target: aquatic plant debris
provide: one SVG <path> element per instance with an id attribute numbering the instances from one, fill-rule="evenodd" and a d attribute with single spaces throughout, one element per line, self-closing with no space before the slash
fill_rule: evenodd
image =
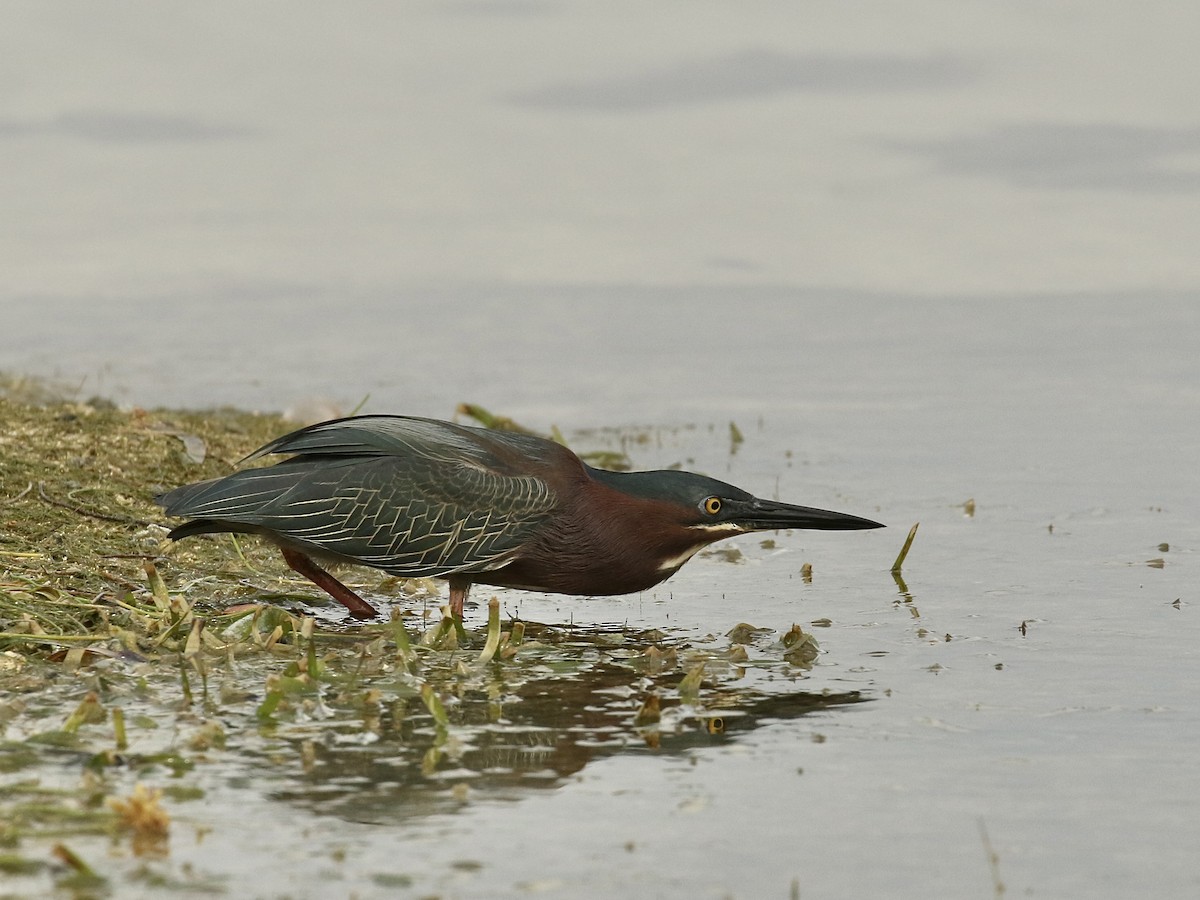
<path id="1" fill-rule="evenodd" d="M 903 564 L 913 543 L 919 526 L 919 522 L 913 525 L 909 531 L 900 552 L 892 566 L 890 572 L 897 577 L 901 574 Z"/>
<path id="2" fill-rule="evenodd" d="M 793 624 L 791 628 L 782 636 L 780 642 L 784 648 L 783 657 L 789 662 L 802 668 L 811 668 L 819 655 L 819 643 L 811 633 L 807 633 L 797 624 Z"/>
<path id="3" fill-rule="evenodd" d="M 133 833 L 133 847 L 136 855 L 166 851 L 161 845 L 170 834 L 170 817 L 161 803 L 163 793 L 161 789 L 148 787 L 138 782 L 129 798 L 108 798 L 107 805 L 118 815 L 118 826 Z"/>
<path id="4" fill-rule="evenodd" d="M 493 596 L 489 601 L 488 608 L 489 612 L 488 618 L 486 643 L 478 659 L 478 664 L 484 664 L 492 660 L 500 646 L 499 599 Z"/>

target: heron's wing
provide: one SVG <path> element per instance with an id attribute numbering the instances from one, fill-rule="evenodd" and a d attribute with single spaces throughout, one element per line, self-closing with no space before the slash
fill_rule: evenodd
<path id="1" fill-rule="evenodd" d="M 382 457 L 341 461 L 296 459 L 263 469 L 244 470 L 222 479 L 176 489 L 159 499 L 168 514 L 241 527 L 221 529 L 273 533 L 297 545 L 408 577 L 439 576 L 493 570 L 511 561 L 552 511 L 557 500 L 544 481 L 533 477 L 503 476 L 469 466 L 416 467 L 406 458 Z"/>
<path id="2" fill-rule="evenodd" d="M 344 418 L 318 423 L 282 436 L 253 452 L 243 462 L 270 455 L 371 456 L 395 455 L 444 462 L 472 461 L 499 470 L 526 467 L 519 464 L 530 459 L 543 459 L 564 448 L 536 436 L 459 425 L 439 420 L 411 417 L 377 415 Z"/>
<path id="3" fill-rule="evenodd" d="M 179 488 L 158 498 L 168 514 L 207 521 L 218 531 L 226 523 L 244 530 L 277 534 L 291 543 L 405 576 L 438 576 L 494 570 L 510 562 L 553 511 L 558 499 L 546 480 L 518 467 L 513 444 L 493 441 L 491 432 L 465 428 L 448 443 L 443 423 L 388 417 L 366 417 L 374 427 L 362 429 L 363 419 L 341 421 L 352 424 L 305 429 L 265 446 L 259 453 L 296 453 L 292 458 L 268 468 L 246 470 L 218 480 Z M 535 438 L 547 456 L 561 448 Z M 380 428 L 398 422 L 404 427 Z"/>

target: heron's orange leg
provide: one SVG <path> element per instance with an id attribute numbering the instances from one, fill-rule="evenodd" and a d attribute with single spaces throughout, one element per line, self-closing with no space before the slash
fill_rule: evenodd
<path id="1" fill-rule="evenodd" d="M 376 609 L 322 568 L 306 555 L 291 549 L 281 548 L 282 555 L 290 568 L 311 581 L 348 609 L 349 613 L 353 618 L 362 619 L 375 618 L 378 614 Z"/>
<path id="2" fill-rule="evenodd" d="M 449 603 L 451 611 L 451 615 L 461 621 L 463 618 L 463 608 L 471 585 L 469 581 L 465 581 L 458 578 L 449 578 L 450 592 L 450 596 Z"/>

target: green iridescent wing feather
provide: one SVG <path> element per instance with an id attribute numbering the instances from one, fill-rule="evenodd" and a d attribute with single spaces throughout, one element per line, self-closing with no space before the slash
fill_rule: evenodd
<path id="1" fill-rule="evenodd" d="M 180 488 L 159 498 L 169 514 L 275 533 L 295 544 L 413 578 L 488 571 L 509 563 L 555 507 L 556 499 L 547 483 L 515 466 L 516 460 L 559 453 L 561 449 L 540 439 L 420 419 L 375 416 L 324 423 L 280 438 L 251 455 L 294 454 L 291 458 L 268 468 L 245 470 L 219 480 Z"/>

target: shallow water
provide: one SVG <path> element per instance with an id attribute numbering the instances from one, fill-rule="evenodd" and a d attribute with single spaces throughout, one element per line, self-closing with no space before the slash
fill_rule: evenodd
<path id="1" fill-rule="evenodd" d="M 661 629 L 675 642 L 721 648 L 738 621 L 776 630 L 750 650 L 771 664 L 723 673 L 716 687 L 735 694 L 724 734 L 686 720 L 654 750 L 632 730 L 626 697 L 596 693 L 613 662 L 590 650 L 513 706 L 519 734 L 553 733 L 556 751 L 516 777 L 484 753 L 464 760 L 465 803 L 401 765 L 413 735 L 385 728 L 363 747 L 321 730 L 322 764 L 306 775 L 287 737 L 235 749 L 197 773 L 205 799 L 176 805 L 169 870 L 193 869 L 236 894 L 385 896 L 401 888 L 457 896 L 526 895 L 787 896 L 975 896 L 997 894 L 987 840 L 1008 896 L 1191 896 L 1199 886 L 1200 794 L 1196 552 L 1200 545 L 1200 264 L 1197 259 L 1194 14 L 1167 3 L 1100 13 L 1064 6 L 954 11 L 931 5 L 775 12 L 752 24 L 733 8 L 683 28 L 674 7 L 579 10 L 537 3 L 427 7 L 406 20 L 252 16 L 233 34 L 214 12 L 142 17 L 100 48 L 83 11 L 38 11 L 2 37 L 4 66 L 26 85 L 0 108 L 6 264 L 0 370 L 56 377 L 126 403 L 287 408 L 322 400 L 334 408 L 449 416 L 459 401 L 476 401 L 538 428 L 584 429 L 649 424 L 654 439 L 629 448 L 636 467 L 682 464 L 767 496 L 879 518 L 886 531 L 739 538 L 740 562 L 704 555 L 645 595 L 589 600 L 496 592 L 527 620 Z M 813 670 L 777 666 L 768 647 L 789 625 L 829 618 Z M 899 586 L 887 571 L 914 521 L 921 527 Z M 824 691 L 864 701 L 809 707 Z M 86 47 L 89 65 L 52 64 Z"/>

